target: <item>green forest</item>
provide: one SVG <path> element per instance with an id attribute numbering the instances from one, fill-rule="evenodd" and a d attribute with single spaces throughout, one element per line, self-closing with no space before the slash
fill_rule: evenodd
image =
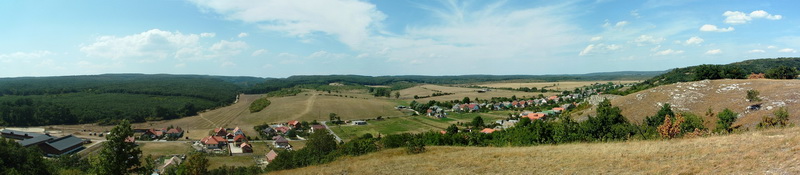
<path id="1" fill-rule="evenodd" d="M 98 122 L 102 124 L 112 124 L 122 119 L 138 122 L 153 120 L 171 119 L 194 115 L 200 111 L 228 105 L 236 100 L 236 95 L 252 85 L 265 81 L 260 78 L 187 75 L 154 75 L 132 74 L 108 74 L 104 75 L 48 77 L 0 78 L 0 125 L 15 126 L 31 126 L 61 124 L 73 124 Z"/>

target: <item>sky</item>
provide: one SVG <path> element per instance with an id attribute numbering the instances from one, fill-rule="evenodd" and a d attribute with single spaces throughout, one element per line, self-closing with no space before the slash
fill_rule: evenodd
<path id="1" fill-rule="evenodd" d="M 183 74 L 271 77 L 285 77 L 296 75 L 352 74 L 377 76 L 386 75 L 464 75 L 471 74 L 516 75 L 572 74 L 621 71 L 655 71 L 704 64 L 725 64 L 750 59 L 800 56 L 800 1 L 790 0 L 762 1 L 738 0 L 587 0 L 561 1 L 539 0 L 499 1 L 413 0 L 171 0 L 112 1 L 100 0 L 59 1 L 55 0 L 33 1 L 0 1 L 0 77 L 87 75 L 112 73 Z"/>

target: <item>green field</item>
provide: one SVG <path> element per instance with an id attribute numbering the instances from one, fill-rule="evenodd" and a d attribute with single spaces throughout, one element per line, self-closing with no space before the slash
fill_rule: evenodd
<path id="1" fill-rule="evenodd" d="M 502 115 L 487 113 L 452 113 L 446 118 L 439 119 L 425 116 L 393 117 L 382 121 L 375 121 L 377 120 L 368 121 L 368 125 L 344 125 L 338 126 L 334 125 L 330 125 L 331 129 L 340 137 L 345 140 L 356 138 L 368 133 L 377 136 L 378 134 L 382 135 L 404 133 L 418 133 L 430 131 L 438 131 L 443 130 L 452 124 L 463 123 L 470 122 L 474 117 L 481 116 L 487 123 L 499 119 L 505 119 Z"/>

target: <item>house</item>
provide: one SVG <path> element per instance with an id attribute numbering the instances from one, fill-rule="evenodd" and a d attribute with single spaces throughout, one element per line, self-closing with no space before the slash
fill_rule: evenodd
<path id="1" fill-rule="evenodd" d="M 548 97 L 548 100 L 553 101 L 558 101 L 558 96 L 552 96 Z"/>
<path id="2" fill-rule="evenodd" d="M 560 113 L 564 111 L 566 109 L 562 107 L 554 107 L 556 108 L 552 108 L 552 110 L 558 113 Z"/>
<path id="3" fill-rule="evenodd" d="M 479 132 L 482 132 L 480 133 L 490 134 L 496 131 L 497 130 L 489 128 L 485 128 Z"/>
<path id="4" fill-rule="evenodd" d="M 237 126 L 233 131 L 233 135 L 236 136 L 240 135 L 244 135 L 243 131 Z"/>
<path id="5" fill-rule="evenodd" d="M 143 137 L 151 139 L 159 139 L 163 137 L 164 135 L 164 134 L 163 130 L 152 129 L 148 129 L 142 136 Z"/>
<path id="6" fill-rule="evenodd" d="M 474 103 L 471 104 L 470 105 L 469 103 L 468 108 L 470 112 L 477 111 L 480 109 L 480 106 Z"/>
<path id="7" fill-rule="evenodd" d="M 267 153 L 266 156 L 265 156 L 268 162 L 272 162 L 278 155 L 274 150 L 269 150 L 271 151 Z"/>
<path id="8" fill-rule="evenodd" d="M 518 101 L 514 101 L 510 103 L 512 104 L 511 105 L 516 108 L 519 107 L 519 102 Z"/>
<path id="9" fill-rule="evenodd" d="M 135 144 L 136 139 L 134 137 L 130 136 L 129 136 L 123 141 L 127 143 L 131 143 Z"/>
<path id="10" fill-rule="evenodd" d="M 225 128 L 219 127 L 221 128 L 215 128 L 214 130 L 214 134 L 212 135 L 217 136 L 223 137 L 227 135 L 228 135 L 228 134 Z"/>
<path id="11" fill-rule="evenodd" d="M 253 151 L 252 146 L 248 143 L 241 143 L 239 147 L 241 148 L 243 153 L 252 153 Z"/>
<path id="12" fill-rule="evenodd" d="M 200 143 L 204 144 L 208 149 L 218 149 L 224 147 L 226 144 L 227 146 L 227 141 L 224 137 L 218 136 L 209 136 L 200 140 Z"/>
<path id="13" fill-rule="evenodd" d="M 557 114 L 557 112 L 552 110 L 545 110 L 547 111 L 543 111 L 540 113 L 545 113 L 546 115 L 551 116 Z"/>
<path id="14" fill-rule="evenodd" d="M 292 120 L 288 122 L 288 125 L 292 128 L 298 128 L 300 124 L 300 122 L 296 120 Z"/>
<path id="15" fill-rule="evenodd" d="M 175 167 L 181 164 L 182 163 L 182 159 L 177 156 L 174 156 L 170 158 L 163 161 L 165 163 L 156 170 L 159 174 L 164 174 L 167 169 L 173 167 Z"/>
<path id="16" fill-rule="evenodd" d="M 243 135 L 237 135 L 231 140 L 235 143 L 242 143 L 247 142 L 247 140 L 245 136 Z"/>
<path id="17" fill-rule="evenodd" d="M 184 131 L 179 127 L 174 128 L 170 129 L 166 132 L 167 137 L 174 138 L 178 138 L 183 137 L 183 135 Z"/>
<path id="18" fill-rule="evenodd" d="M 326 130 L 327 128 L 323 125 L 311 125 L 310 133 L 311 131 L 312 133 L 317 131 L 320 130 Z"/>
<path id="19" fill-rule="evenodd" d="M 352 121 L 352 125 L 365 125 L 368 123 L 365 121 L 355 120 L 357 121 Z"/>
<path id="20" fill-rule="evenodd" d="M 447 134 L 447 131 L 443 130 L 442 131 L 441 129 L 440 134 Z"/>
<path id="21" fill-rule="evenodd" d="M 277 148 L 288 148 L 290 145 L 288 141 L 282 136 L 276 136 L 274 144 Z"/>
<path id="22" fill-rule="evenodd" d="M 82 144 L 83 144 L 84 140 L 76 137 L 72 135 L 68 135 L 60 138 L 48 141 L 43 144 L 38 144 L 39 148 L 48 156 L 57 156 L 76 152 L 81 150 L 84 148 Z"/>
<path id="23" fill-rule="evenodd" d="M 529 113 L 524 116 L 521 117 L 525 118 L 529 118 L 530 120 L 534 120 L 541 119 L 547 116 L 546 115 L 545 113 Z"/>
<path id="24" fill-rule="evenodd" d="M 281 126 L 280 127 L 276 127 L 273 129 L 281 134 L 284 134 L 290 130 L 290 128 L 285 126 Z"/>

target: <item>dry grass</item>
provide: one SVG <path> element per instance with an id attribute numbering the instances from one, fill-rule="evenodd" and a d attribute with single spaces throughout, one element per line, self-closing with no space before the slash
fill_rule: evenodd
<path id="1" fill-rule="evenodd" d="M 623 115 L 633 122 L 639 123 L 647 116 L 654 115 L 660 108 L 660 104 L 670 103 L 675 111 L 687 111 L 702 117 L 709 108 L 716 114 L 726 108 L 743 115 L 734 124 L 751 128 L 761 121 L 762 116 L 770 116 L 780 106 L 786 106 L 790 114 L 790 121 L 796 124 L 800 116 L 800 95 L 800 80 L 713 80 L 682 83 L 662 86 L 646 90 L 611 100 L 612 105 L 620 107 Z M 760 91 L 761 102 L 746 102 L 746 91 L 752 89 Z M 763 103 L 762 110 L 756 111 L 745 111 L 746 106 L 757 103 Z M 704 118 L 707 127 L 713 128 L 717 118 Z M 594 115 L 595 111 L 587 111 L 583 115 Z"/>
<path id="2" fill-rule="evenodd" d="M 347 157 L 328 164 L 272 173 L 273 174 L 748 174 L 800 174 L 800 144 L 800 127 L 790 129 L 779 129 L 724 136 L 714 136 L 702 138 L 659 141 L 636 141 L 612 143 L 578 143 L 574 144 L 525 147 L 428 147 L 428 152 L 416 155 L 406 155 L 402 149 L 392 149 L 357 157 Z"/>
<path id="3" fill-rule="evenodd" d="M 254 157 L 255 156 L 260 156 L 258 155 L 252 154 L 254 155 L 242 156 L 209 156 L 207 157 L 209 161 L 210 164 L 208 168 L 209 170 L 216 169 L 223 166 L 227 166 L 240 167 L 251 166 L 256 164 Z M 264 157 L 264 154 L 259 155 Z"/>
<path id="4" fill-rule="evenodd" d="M 483 86 L 495 88 L 521 88 L 519 87 L 538 88 L 547 87 L 547 89 L 562 90 L 573 90 L 580 87 L 587 86 L 597 83 L 604 84 L 610 82 L 617 84 L 635 83 L 640 81 L 576 81 L 574 82 L 533 82 L 535 83 L 527 82 L 522 82 L 518 83 L 510 82 L 501 82 L 495 83 L 481 84 L 478 86 Z"/>
<path id="5" fill-rule="evenodd" d="M 140 147 L 139 147 L 142 151 L 142 155 L 146 156 L 147 155 L 151 155 L 154 157 L 176 154 L 185 154 L 189 153 L 192 149 L 190 143 L 178 142 L 149 142 L 145 143 L 143 142 L 139 142 Z"/>

